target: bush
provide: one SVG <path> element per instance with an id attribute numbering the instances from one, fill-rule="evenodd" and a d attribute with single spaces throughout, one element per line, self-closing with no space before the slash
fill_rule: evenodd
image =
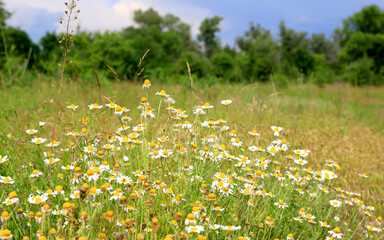
<path id="1" fill-rule="evenodd" d="M 344 80 L 356 86 L 371 85 L 375 84 L 375 75 L 373 71 L 374 65 L 373 60 L 369 58 L 365 57 L 364 57 L 348 65 L 343 76 Z"/>

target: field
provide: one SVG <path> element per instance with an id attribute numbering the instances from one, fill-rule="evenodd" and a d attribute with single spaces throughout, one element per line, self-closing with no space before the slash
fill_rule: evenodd
<path id="1" fill-rule="evenodd" d="M 105 82 L 101 86 L 68 82 L 64 84 L 59 101 L 57 84 L 36 83 L 28 87 L 13 87 L 0 90 L 0 157 L 10 159 L 0 163 L 0 201 L 0 211 L 3 215 L 1 228 L 10 230 L 15 238 L 44 236 L 48 239 L 106 239 L 184 239 L 276 239 L 324 239 L 331 236 L 338 238 L 340 231 L 346 239 L 359 239 L 369 236 L 384 237 L 373 233 L 380 230 L 384 208 L 384 147 L 384 87 L 352 87 L 346 84 L 328 85 L 322 88 L 311 85 L 279 87 L 272 83 L 244 85 L 223 85 L 197 88 L 157 84 L 155 79 L 150 89 L 143 88 L 141 83 L 117 83 Z M 30 142 L 38 136 L 52 142 L 52 133 L 59 146 L 52 148 Z M 115 153 L 104 146 L 112 136 L 118 139 L 112 143 L 122 148 Z M 64 194 L 43 194 L 58 186 L 63 186 Z M 131 112 L 123 113 L 122 109 L 106 107 L 112 102 L 128 108 Z M 109 175 L 101 170 L 100 179 L 95 166 L 116 170 Z M 196 105 L 201 105 L 207 114 L 195 115 Z M 105 107 L 99 110 L 90 110 L 88 106 L 96 103 Z M 302 158 L 306 163 L 294 164 L 296 155 Z M 331 177 L 325 173 L 312 171 L 309 167 L 315 170 L 330 170 Z M 126 122 L 120 119 L 120 112 L 131 119 Z M 182 111 L 177 112 L 165 109 L 171 105 Z M 8 176 L 15 184 L 6 184 L 3 179 Z M 14 198 L 18 199 L 19 205 L 6 203 Z M 334 199 L 341 208 L 328 206 Z M 34 134 L 26 133 L 27 128 L 39 130 Z M 263 151 L 247 149 L 252 146 L 262 147 Z M 37 169 L 43 176 L 30 177 Z M 276 197 L 264 197 L 263 189 Z M 232 100 L 230 105 L 221 104 L 221 100 Z M 215 155 L 230 154 L 216 161 Z M 271 130 L 271 126 L 283 127 L 281 131 Z M 330 227 L 323 227 L 319 221 L 327 221 Z M 163 155 L 158 158 L 154 154 L 157 148 Z M 18 211 L 20 207 L 27 216 L 22 218 Z M 186 118 L 192 126 L 183 128 Z M 80 173 L 76 174 L 75 167 L 81 167 Z M 117 200 L 109 200 L 116 192 Z M 279 147 L 276 154 L 270 147 Z M 160 90 L 165 90 L 168 96 L 164 97 Z M 258 135 L 247 134 L 254 129 Z M 63 133 L 76 132 L 71 137 Z M 128 136 L 128 148 L 123 136 Z M 17 193 L 17 197 L 10 197 L 13 191 Z M 52 211 L 62 211 L 56 216 Z M 45 122 L 45 126 L 39 126 L 39 122 Z M 139 125 L 145 130 L 136 130 Z M 44 159 L 52 161 L 46 165 Z M 165 191 L 160 183 L 166 184 Z M 254 193 L 245 194 L 247 189 Z M 219 131 L 225 125 L 228 129 Z M 170 98 L 177 102 L 172 105 Z M 285 152 L 285 144 L 290 148 Z M 338 177 L 333 179 L 333 171 Z M 208 108 L 207 102 L 214 107 Z"/>

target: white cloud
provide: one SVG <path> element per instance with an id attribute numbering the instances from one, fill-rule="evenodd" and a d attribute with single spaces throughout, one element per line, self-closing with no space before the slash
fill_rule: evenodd
<path id="1" fill-rule="evenodd" d="M 192 26 L 192 35 L 197 35 L 200 22 L 205 18 L 213 15 L 209 10 L 193 4 L 177 0 L 162 0 L 160 1 L 148 0 L 80 0 L 78 7 L 81 12 L 77 18 L 82 29 L 92 31 L 117 30 L 134 24 L 133 19 L 133 14 L 134 10 L 139 9 L 145 10 L 152 7 L 162 15 L 167 13 L 171 13 L 181 18 L 181 19 Z M 19 25 L 24 29 L 37 23 L 38 17 L 26 13 L 46 12 L 50 14 L 58 14 L 57 19 L 64 14 L 65 7 L 63 0 L 5 0 L 6 8 L 15 13 L 10 22 L 11 25 Z M 56 23 L 51 23 L 55 25 L 57 30 L 62 32 L 63 28 Z"/>
<path id="2" fill-rule="evenodd" d="M 119 0 L 113 7 L 114 11 L 124 16 L 130 16 L 131 20 L 133 16 L 133 11 L 137 9 L 146 10 L 151 7 L 157 11 L 162 15 L 169 13 L 171 13 L 181 18 L 181 20 L 191 25 L 192 29 L 192 34 L 197 35 L 200 24 L 203 19 L 212 15 L 212 13 L 207 9 L 198 6 L 178 0 L 164 0 L 160 1 L 146 0 Z"/>
<path id="3" fill-rule="evenodd" d="M 27 8 L 37 8 L 46 10 L 49 12 L 57 12 L 64 11 L 65 5 L 64 7 L 64 2 L 59 0 L 3 0 L 5 4 L 7 9 L 14 10 L 21 10 Z"/>

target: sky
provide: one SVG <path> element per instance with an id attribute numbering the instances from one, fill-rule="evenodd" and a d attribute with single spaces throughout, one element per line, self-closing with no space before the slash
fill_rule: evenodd
<path id="1" fill-rule="evenodd" d="M 219 34 L 224 44 L 234 45 L 236 37 L 243 35 L 249 27 L 250 22 L 260 23 L 262 27 L 269 29 L 274 36 L 278 36 L 278 26 L 281 20 L 284 20 L 287 27 L 310 34 L 317 33 L 325 33 L 328 37 L 336 27 L 342 26 L 342 20 L 352 15 L 365 6 L 375 4 L 384 10 L 384 0 L 107 0 L 80 0 L 77 5 L 81 12 L 78 16 L 78 21 L 72 26 L 75 30 L 79 25 L 81 30 L 96 31 L 115 31 L 134 24 L 133 19 L 133 12 L 137 9 L 145 10 L 152 7 L 162 15 L 171 13 L 179 17 L 185 22 L 192 26 L 192 34 L 196 38 L 201 21 L 208 17 L 219 16 L 224 18 L 220 25 L 221 30 Z M 36 42 L 49 31 L 63 32 L 63 28 L 59 23 L 59 18 L 64 16 L 65 5 L 63 0 L 3 0 L 6 8 L 13 13 L 7 24 L 11 26 L 18 27 L 27 32 L 33 41 Z"/>

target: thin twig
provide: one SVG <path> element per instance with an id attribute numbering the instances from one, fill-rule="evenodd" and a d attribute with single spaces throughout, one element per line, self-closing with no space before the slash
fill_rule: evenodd
<path id="1" fill-rule="evenodd" d="M 194 81 L 192 76 L 191 74 L 191 70 L 188 62 L 186 62 L 187 68 L 188 68 L 189 78 L 191 83 L 191 87 L 192 93 L 197 100 L 202 104 L 203 104 L 205 103 L 201 100 L 202 99 L 198 97 L 197 94 L 195 94 L 193 86 Z"/>

